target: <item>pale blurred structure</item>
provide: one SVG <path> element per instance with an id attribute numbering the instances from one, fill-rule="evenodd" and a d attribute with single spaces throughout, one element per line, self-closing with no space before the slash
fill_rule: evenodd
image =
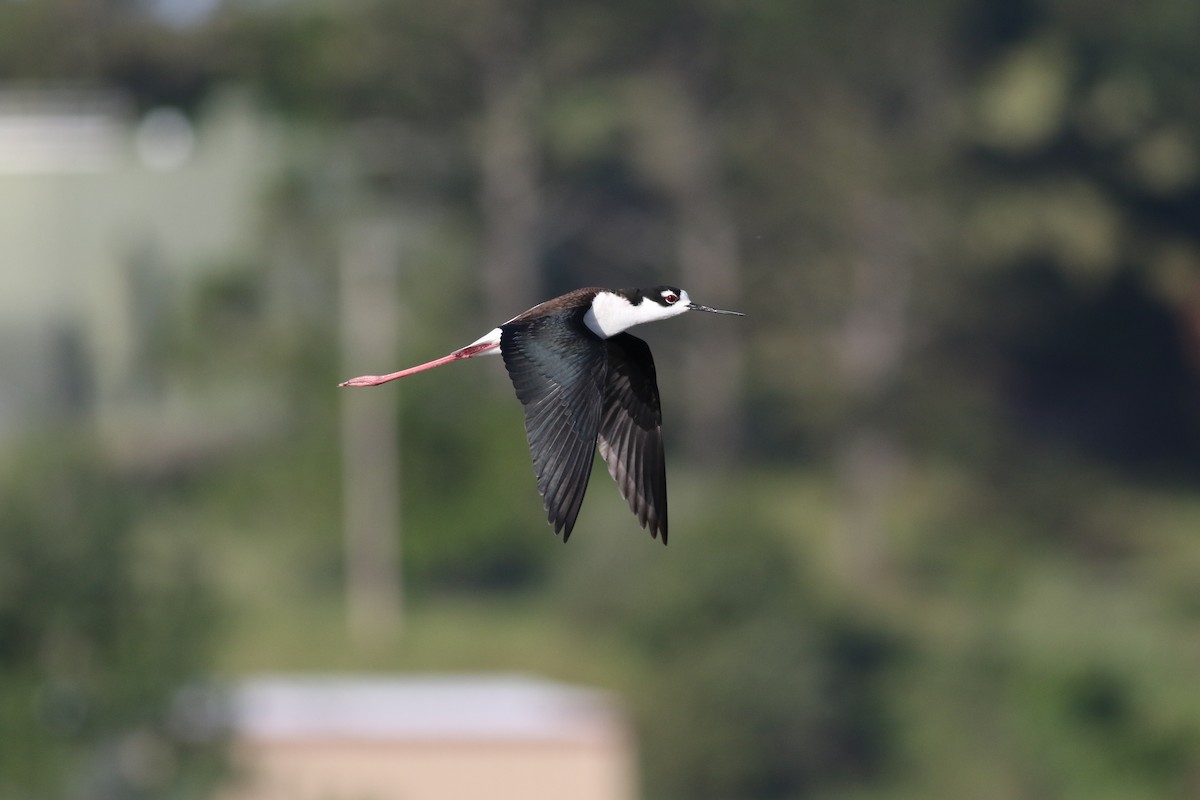
<path id="1" fill-rule="evenodd" d="M 282 163 L 280 131 L 255 108 L 248 94 L 231 89 L 207 101 L 196 125 L 179 109 L 162 107 L 140 114 L 125 94 L 98 89 L 0 86 L 0 358 L 7 377 L 0 389 L 0 443 L 33 426 L 82 421 L 95 425 L 109 447 L 131 459 L 162 461 L 245 439 L 263 428 L 269 398 L 261 387 L 225 384 L 206 394 L 167 378 L 168 340 L 185 306 L 204 282 L 229 274 L 254 257 L 263 221 L 262 198 Z"/>
<path id="2" fill-rule="evenodd" d="M 232 750 L 237 776 L 219 800 L 464 800 L 477 798 L 527 800 L 634 800 L 637 790 L 634 744 L 627 724 L 607 694 L 537 679 L 507 676 L 422 676 L 402 677 L 328 676 L 308 677 L 280 676 L 252 679 L 238 685 L 231 699 Z"/>

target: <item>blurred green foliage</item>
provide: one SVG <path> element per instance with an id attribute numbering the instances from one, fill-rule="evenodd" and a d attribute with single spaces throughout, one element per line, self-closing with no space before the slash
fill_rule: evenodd
<path id="1" fill-rule="evenodd" d="M 206 669 L 524 669 L 620 689 L 639 729 L 648 798 L 1185 798 L 1200 786 L 1200 654 L 1195 643 L 1200 608 L 1200 232 L 1200 5 L 1188 0 L 1140 4 L 939 0 L 892 6 L 862 2 L 394 2 L 226 4 L 194 27 L 164 27 L 137 2 L 7 3 L 0 31 L 0 75 L 28 82 L 78 80 L 121 87 L 140 109 L 170 103 L 202 116 L 206 96 L 231 81 L 252 86 L 265 106 L 309 137 L 272 193 L 258 263 L 235 262 L 192 290 L 170 320 L 155 358 L 199 387 L 269 378 L 284 388 L 263 419 L 271 435 L 161 467 L 147 482 L 55 438 L 10 457 L 0 515 L 0 794 L 67 797 L 115 748 L 157 754 L 104 797 L 183 792 L 189 749 L 162 715 L 171 690 Z M 356 649 L 342 643 L 335 307 L 338 225 L 360 213 L 390 214 L 425 231 L 402 276 L 406 361 L 473 339 L 496 321 L 482 320 L 480 157 L 488 79 L 517 61 L 537 76 L 530 128 L 542 201 L 537 296 L 589 284 L 637 285 L 678 277 L 677 141 L 661 137 L 685 92 L 715 143 L 715 168 L 737 236 L 747 366 L 737 420 L 746 448 L 720 464 L 693 464 L 680 442 L 688 325 L 652 332 L 666 407 L 672 502 L 672 547 L 644 541 L 599 469 L 574 540 L 564 549 L 542 524 L 515 404 L 495 361 L 452 367 L 398 390 L 408 629 L 402 646 Z M 270 301 L 277 275 L 297 276 L 304 291 L 282 314 Z M 218 626 L 217 597 L 237 610 Z"/>
<path id="2" fill-rule="evenodd" d="M 193 550 L 184 543 L 149 540 L 137 530 L 134 507 L 147 498 L 139 489 L 124 482 L 86 447 L 59 443 L 53 447 L 24 450 L 19 469 L 9 468 L 0 511 L 0 696 L 0 792 L 6 797 L 85 797 L 200 796 L 211 787 L 217 764 L 211 734 L 191 728 L 174 705 L 179 686 L 202 677 L 212 646 L 217 607 L 198 570 Z"/>

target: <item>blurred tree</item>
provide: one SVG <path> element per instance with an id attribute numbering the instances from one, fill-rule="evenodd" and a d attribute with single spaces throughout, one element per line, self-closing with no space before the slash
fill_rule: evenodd
<path id="1" fill-rule="evenodd" d="M 1009 338 L 989 352 L 973 351 L 996 371 L 997 389 L 1026 433 L 1131 467 L 1182 465 L 1199 457 L 1200 412 L 1179 409 L 1197 390 L 1196 299 L 1200 294 L 1200 114 L 1185 98 L 1200 90 L 1200 60 L 1187 42 L 1200 24 L 1200 12 L 1190 3 L 1163 3 L 1141 16 L 1115 6 L 1084 10 L 1066 1 L 1026 6 L 1024 14 L 1000 35 L 985 4 L 971 8 L 964 28 L 971 41 L 969 115 L 962 150 L 970 200 L 964 205 L 962 253 L 977 271 L 960 285 L 967 293 L 958 320 L 947 328 L 967 342 L 976 336 L 962 328 Z M 1172 435 L 1141 438 L 1136 433 L 1154 420 L 1171 420 Z M 1142 439 L 1134 447 L 1114 448 L 1111 439 L 1125 435 Z M 1131 380 L 1129 359 L 1135 350 L 1139 377 Z"/>
<path id="2" fill-rule="evenodd" d="M 215 776 L 211 732 L 200 730 L 174 705 L 180 685 L 204 675 L 213 643 L 215 608 L 189 549 L 181 542 L 141 541 L 132 511 L 133 491 L 88 453 L 42 445 L 6 470 L 0 514 L 0 740 L 0 794 L 6 797 L 86 797 L 202 796 Z"/>
<path id="3" fill-rule="evenodd" d="M 479 138 L 480 204 L 482 230 L 480 276 L 488 318 L 500 323 L 543 300 L 541 269 L 542 229 L 541 152 L 539 117 L 541 73 L 536 62 L 537 50 L 532 31 L 538 21 L 530 3 L 484 2 L 472 28 L 481 88 L 481 120 Z"/>
<path id="4" fill-rule="evenodd" d="M 756 512 L 753 503 L 730 504 L 703 528 L 690 528 L 685 544 L 672 554 L 672 570 L 644 557 L 628 560 L 616 548 L 599 545 L 601 556 L 588 559 L 567 576 L 571 613 L 592 629 L 622 631 L 653 666 L 634 696 L 636 713 L 644 743 L 648 796 L 668 798 L 791 798 L 864 787 L 888 773 L 899 750 L 887 685 L 903 664 L 904 649 L 897 635 L 828 605 L 805 577 L 806 569 L 783 544 L 785 538 Z M 738 490 L 728 490 L 744 502 L 749 496 Z"/>

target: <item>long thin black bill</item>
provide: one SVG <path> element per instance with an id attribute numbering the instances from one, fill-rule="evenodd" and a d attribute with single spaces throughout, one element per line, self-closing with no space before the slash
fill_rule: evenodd
<path id="1" fill-rule="evenodd" d="M 689 309 L 694 310 L 703 311 L 712 313 L 721 314 L 741 316 L 745 316 L 745 314 L 741 312 L 717 309 L 699 304 L 693 302 L 689 304 Z"/>

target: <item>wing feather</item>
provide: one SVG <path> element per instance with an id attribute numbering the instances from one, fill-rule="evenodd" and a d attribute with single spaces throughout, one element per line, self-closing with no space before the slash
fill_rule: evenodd
<path id="1" fill-rule="evenodd" d="M 652 537 L 661 536 L 663 544 L 668 542 L 665 458 L 661 425 L 661 407 L 652 354 L 646 342 L 622 332 L 604 341 L 608 364 L 604 396 L 604 411 L 599 431 L 599 449 L 618 488 L 642 526 L 648 529 Z"/>
<path id="2" fill-rule="evenodd" d="M 583 501 L 589 479 L 601 420 L 607 364 L 605 343 L 584 327 L 581 311 L 577 319 L 544 318 L 501 325 L 501 353 L 518 397 L 524 406 L 527 437 L 539 490 L 555 533 L 562 533 L 564 542 L 569 538 Z"/>

